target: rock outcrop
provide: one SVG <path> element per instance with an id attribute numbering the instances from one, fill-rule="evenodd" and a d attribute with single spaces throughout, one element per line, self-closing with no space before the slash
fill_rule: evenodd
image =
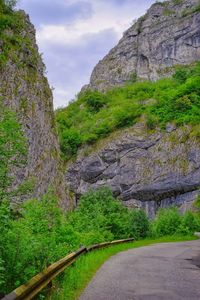
<path id="1" fill-rule="evenodd" d="M 112 137 L 112 136 L 100 143 L 99 149 L 86 156 L 80 153 L 76 162 L 70 165 L 66 174 L 66 181 L 77 202 L 81 194 L 91 189 L 95 189 L 102 186 L 109 186 L 113 191 L 114 195 L 118 197 L 129 207 L 137 207 L 144 208 L 152 218 L 159 207 L 166 207 L 172 205 L 178 205 L 182 211 L 189 208 L 199 193 L 198 189 L 200 186 L 200 142 L 191 132 L 191 127 L 184 127 L 176 129 L 173 125 L 167 127 L 165 132 L 158 129 L 153 132 L 148 132 L 144 124 L 140 123 Z"/>
<path id="2" fill-rule="evenodd" d="M 82 149 L 79 153 L 77 160 L 69 165 L 66 174 L 66 183 L 71 192 L 71 196 L 76 203 L 82 194 L 90 189 L 95 189 L 102 186 L 110 186 L 115 196 L 120 198 L 126 206 L 144 208 L 150 217 L 154 217 L 156 210 L 160 207 L 167 207 L 176 204 L 182 211 L 190 207 L 199 194 L 200 182 L 200 143 L 198 135 L 192 134 L 193 128 L 188 126 L 177 128 L 172 124 L 168 124 L 165 131 L 157 129 L 150 133 L 142 122 L 133 127 L 111 135 L 91 149 Z M 122 85 L 129 80 L 133 81 L 136 77 L 143 79 L 156 80 L 161 77 L 172 75 L 174 65 L 190 64 L 200 59 L 200 0 L 173 0 L 164 2 L 155 3 L 147 12 L 145 16 L 139 19 L 131 28 L 126 31 L 116 47 L 112 49 L 106 57 L 99 62 L 92 73 L 89 88 L 104 91 L 114 86 Z"/>
<path id="3" fill-rule="evenodd" d="M 50 186 L 54 187 L 59 198 L 62 199 L 62 204 L 68 206 L 65 190 L 63 175 L 60 169 L 60 156 L 54 117 L 52 93 L 47 80 L 44 74 L 45 67 L 39 54 L 35 39 L 35 32 L 34 28 L 30 22 L 28 16 L 23 12 L 18 12 L 20 16 L 19 21 L 23 23 L 17 38 L 21 43 L 14 46 L 8 55 L 7 61 L 0 67 L 0 96 L 3 100 L 5 105 L 16 111 L 23 128 L 24 133 L 28 143 L 28 156 L 26 166 L 22 169 L 11 170 L 17 175 L 14 183 L 15 187 L 25 180 L 33 181 L 33 189 L 29 197 L 38 197 L 44 194 Z M 11 37 L 17 34 L 10 29 L 7 29 L 4 34 Z M 3 47 L 5 40 L 3 42 L 0 37 L 0 45 Z M 18 199 L 14 201 L 24 201 L 23 196 Z"/>
<path id="4" fill-rule="evenodd" d="M 88 87 L 102 91 L 114 86 L 123 84 L 129 80 L 134 80 L 136 76 L 142 79 L 146 79 L 155 80 L 163 76 L 166 76 L 172 73 L 172 67 L 179 64 L 189 64 L 200 59 L 200 4 L 199 0 L 173 0 L 164 2 L 157 2 L 147 11 L 146 15 L 140 18 L 131 28 L 126 31 L 116 47 L 114 47 L 104 59 L 99 62 L 92 73 L 90 83 Z"/>

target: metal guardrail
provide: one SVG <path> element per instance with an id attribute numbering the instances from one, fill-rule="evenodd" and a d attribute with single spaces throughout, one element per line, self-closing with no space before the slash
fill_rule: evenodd
<path id="1" fill-rule="evenodd" d="M 2 300 L 28 300 L 32 299 L 44 289 L 48 284 L 52 282 L 52 280 L 62 272 L 69 266 L 81 255 L 87 252 L 90 252 L 97 249 L 105 248 L 105 247 L 134 241 L 134 238 L 130 238 L 128 239 L 120 240 L 116 240 L 111 242 L 107 242 L 94 245 L 87 248 L 85 247 L 80 248 L 79 250 L 70 254 L 49 266 L 49 267 L 42 272 L 38 274 L 28 281 L 26 284 L 22 285 L 9 294 L 5 296 Z"/>

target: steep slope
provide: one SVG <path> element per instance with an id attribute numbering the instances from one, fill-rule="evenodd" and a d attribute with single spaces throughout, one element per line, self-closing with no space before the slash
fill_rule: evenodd
<path id="1" fill-rule="evenodd" d="M 96 89 L 103 91 L 110 87 L 123 84 L 128 80 L 133 80 L 136 76 L 143 79 L 155 80 L 172 72 L 171 67 L 178 64 L 188 64 L 200 58 L 200 4 L 199 0 L 171 0 L 173 1 L 159 2 L 155 3 L 147 12 L 145 16 L 141 17 L 132 27 L 125 32 L 122 38 L 117 46 L 113 48 L 105 58 L 99 62 L 92 73 L 89 88 Z"/>
<path id="2" fill-rule="evenodd" d="M 35 31 L 27 15 L 23 12 L 13 12 L 9 10 L 1 13 L 0 25 L 1 29 L 0 38 L 0 97 L 5 105 L 9 107 L 16 112 L 22 125 L 24 133 L 28 143 L 28 156 L 26 166 L 22 169 L 17 168 L 11 172 L 17 177 L 14 183 L 15 187 L 25 180 L 33 183 L 33 188 L 29 197 L 38 197 L 45 193 L 50 186 L 53 186 L 59 196 L 67 206 L 65 191 L 63 184 L 63 176 L 60 167 L 59 147 L 57 137 L 55 125 L 53 108 L 52 93 L 45 76 L 44 75 L 45 67 L 39 54 L 35 39 Z M 14 201 L 23 201 L 23 196 L 18 199 Z"/>

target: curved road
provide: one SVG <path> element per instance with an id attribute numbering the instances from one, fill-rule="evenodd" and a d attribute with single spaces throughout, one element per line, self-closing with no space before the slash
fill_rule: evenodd
<path id="1" fill-rule="evenodd" d="M 139 248 L 129 250 L 118 254 L 112 257 L 101 267 L 80 298 L 80 300 L 200 300 L 200 240 L 177 243 L 170 243 L 160 244 Z"/>

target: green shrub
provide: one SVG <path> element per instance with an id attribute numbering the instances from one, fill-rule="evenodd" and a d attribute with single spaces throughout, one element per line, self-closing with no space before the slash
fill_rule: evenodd
<path id="1" fill-rule="evenodd" d="M 103 107 L 104 107 L 107 102 L 107 99 L 105 95 L 97 91 L 87 90 L 81 93 L 80 94 L 78 99 L 82 102 L 86 104 L 86 105 L 90 112 L 96 113 Z"/>
<path id="2" fill-rule="evenodd" d="M 89 192 L 82 196 L 78 206 L 76 210 L 70 213 L 64 214 L 58 204 L 58 199 L 51 190 L 44 196 L 40 200 L 36 199 L 31 200 L 22 205 L 18 215 L 14 215 L 7 202 L 3 202 L 0 207 L 0 292 L 8 293 L 16 287 L 26 282 L 33 276 L 41 271 L 47 266 L 70 252 L 77 249 L 82 245 L 88 245 L 120 238 L 125 238 L 131 236 L 130 217 L 130 212 L 123 206 L 121 202 L 113 198 L 112 193 L 109 189 L 104 188 L 99 190 Z"/>
<path id="3" fill-rule="evenodd" d="M 60 143 L 61 143 L 61 149 L 63 152 L 68 157 L 72 156 L 77 153 L 78 148 L 82 143 L 82 139 L 80 134 L 76 129 L 70 128 L 71 129 L 66 129 L 63 131 Z"/>
<path id="4" fill-rule="evenodd" d="M 132 233 L 131 235 L 136 239 L 146 238 L 149 234 L 150 226 L 149 220 L 144 211 L 142 210 L 138 210 L 136 209 L 131 212 L 131 229 Z"/>
<path id="5" fill-rule="evenodd" d="M 99 138 L 100 137 L 104 137 L 108 135 L 112 130 L 112 128 L 110 124 L 107 120 L 105 120 L 101 122 L 97 125 L 95 130 L 94 131 L 95 135 Z"/>
<path id="6" fill-rule="evenodd" d="M 173 207 L 173 208 L 164 209 L 160 209 L 157 214 L 155 219 L 152 224 L 152 231 L 153 235 L 158 236 L 158 237 L 168 235 L 172 235 L 176 233 L 177 229 L 181 224 L 181 216 L 177 208 Z"/>
<path id="7" fill-rule="evenodd" d="M 153 220 L 151 226 L 152 233 L 154 236 L 175 235 L 173 234 L 189 235 L 193 234 L 195 231 L 199 231 L 200 229 L 200 217 L 198 214 L 191 211 L 187 211 L 183 214 L 180 214 L 180 213 L 177 208 L 172 208 L 164 209 L 160 209 L 157 214 L 155 220 Z"/>
<path id="8" fill-rule="evenodd" d="M 187 80 L 189 73 L 189 71 L 187 67 L 180 66 L 176 68 L 176 71 L 174 75 L 173 73 L 173 78 L 178 81 L 178 82 L 182 84 L 183 83 Z"/>
<path id="9" fill-rule="evenodd" d="M 1 242 L 4 241 L 4 244 L 1 250 L 0 256 L 2 261 L 5 262 L 5 271 L 2 285 L 0 286 L 0 290 L 8 292 L 25 282 L 48 265 L 63 256 L 69 251 L 73 249 L 74 245 L 72 246 L 69 241 L 74 239 L 73 231 L 68 230 L 65 225 L 62 212 L 60 208 L 58 208 L 56 197 L 50 192 L 39 201 L 37 199 L 26 202 L 20 210 L 20 215 L 17 219 L 13 219 L 12 214 L 9 218 L 7 210 L 4 209 L 3 215 L 4 217 L 4 223 L 6 222 L 7 226 L 1 234 Z"/>
<path id="10" fill-rule="evenodd" d="M 83 233 L 86 233 L 91 231 L 97 233 L 101 234 L 103 240 L 109 239 L 114 239 L 126 237 L 130 235 L 130 218 L 128 210 L 126 209 L 120 201 L 113 198 L 112 193 L 108 188 L 102 188 L 96 191 L 91 191 L 87 193 L 82 196 L 79 204 L 76 211 L 72 214 L 71 218 L 72 224 L 76 231 Z"/>
<path id="11" fill-rule="evenodd" d="M 181 223 L 179 227 L 178 228 L 176 233 L 186 234 L 190 234 L 200 230 L 200 218 L 195 214 L 190 211 L 186 211 L 184 215 L 182 217 Z"/>
<path id="12" fill-rule="evenodd" d="M 113 115 L 116 128 L 120 128 L 127 127 L 134 124 L 136 121 L 138 116 L 140 116 L 140 112 L 137 106 L 133 106 L 131 107 L 124 107 L 124 109 L 119 109 L 115 110 Z"/>

